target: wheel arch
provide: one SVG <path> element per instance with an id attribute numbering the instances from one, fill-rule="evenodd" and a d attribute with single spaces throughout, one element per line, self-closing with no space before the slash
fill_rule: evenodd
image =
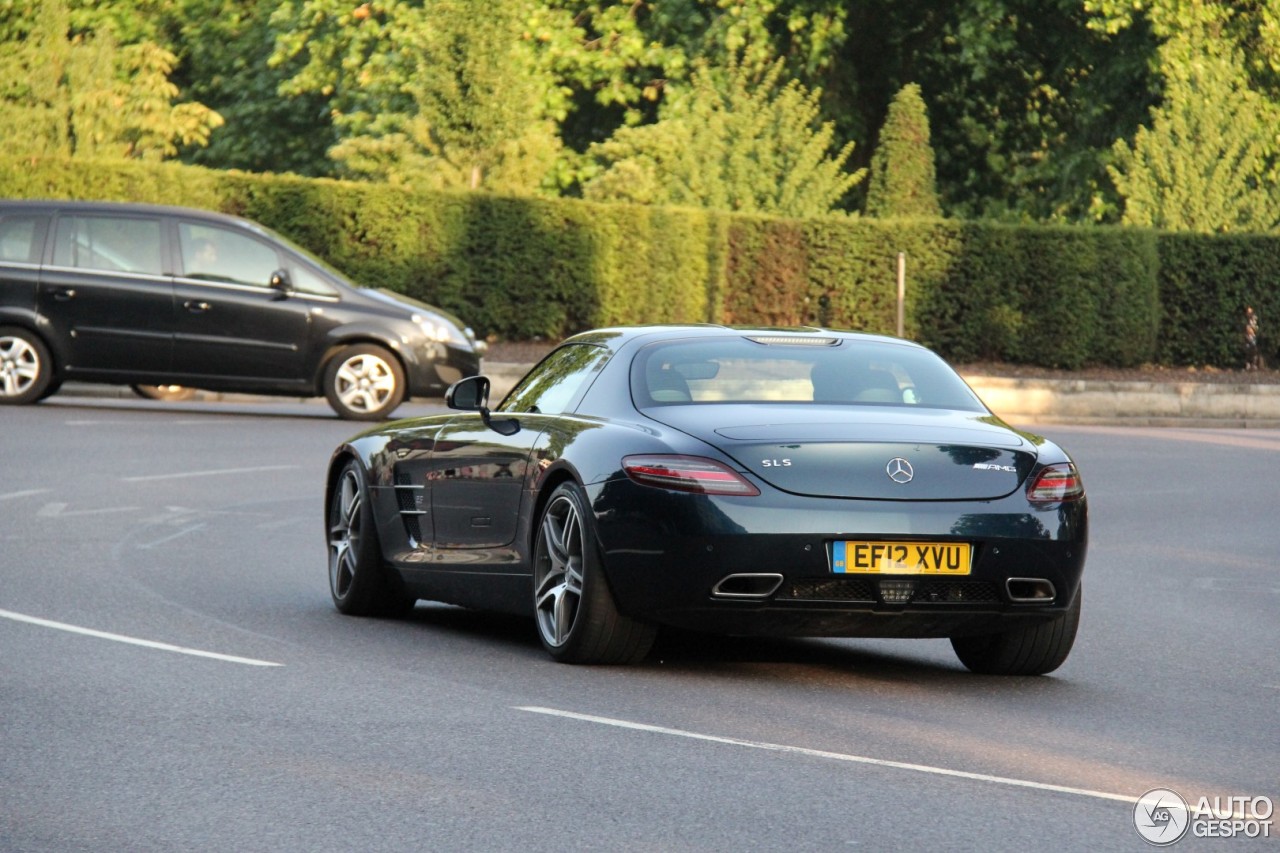
<path id="1" fill-rule="evenodd" d="M 404 401 L 411 400 L 412 383 L 408 381 L 410 366 L 402 347 L 397 343 L 370 333 L 365 332 L 352 334 L 337 340 L 329 341 L 317 362 L 313 375 L 313 386 L 317 396 L 324 396 L 325 392 L 324 382 L 327 369 L 331 362 L 346 348 L 366 344 L 380 347 L 389 352 L 396 360 L 406 379 Z"/>
<path id="2" fill-rule="evenodd" d="M 531 563 L 536 547 L 536 539 L 541 518 L 551 496 L 558 487 L 566 482 L 575 482 L 581 489 L 582 483 L 576 472 L 567 463 L 550 469 L 538 484 L 530 517 L 530 522 L 525 544 Z M 587 510 L 592 510 L 588 503 Z"/>
<path id="3" fill-rule="evenodd" d="M 354 461 L 367 481 L 367 469 L 358 452 L 349 445 L 342 445 L 335 450 L 329 461 L 325 477 L 325 497 L 326 517 L 339 477 L 349 462 Z"/>

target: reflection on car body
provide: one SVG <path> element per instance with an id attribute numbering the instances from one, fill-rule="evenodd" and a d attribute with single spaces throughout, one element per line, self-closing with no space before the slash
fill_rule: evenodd
<path id="1" fill-rule="evenodd" d="M 1077 632 L 1087 540 L 1087 507 L 1080 475 L 1070 457 L 1051 441 L 1015 430 L 991 413 L 947 364 L 925 348 L 893 338 L 816 329 L 777 330 L 675 325 L 609 329 L 574 336 L 548 355 L 490 412 L 485 377 L 464 378 L 445 397 L 456 413 L 397 422 L 356 436 L 335 449 L 328 476 L 326 503 L 331 594 L 338 609 L 349 614 L 393 614 L 424 598 L 533 615 L 542 643 L 555 659 L 570 662 L 625 662 L 643 659 L 661 625 L 736 635 L 948 637 L 963 664 L 978 672 L 1040 675 L 1065 661 Z"/>

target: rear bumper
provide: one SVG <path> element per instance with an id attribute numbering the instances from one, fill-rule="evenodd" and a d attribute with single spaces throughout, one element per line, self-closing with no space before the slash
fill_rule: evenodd
<path id="1" fill-rule="evenodd" d="M 625 481 L 609 481 L 591 492 L 605 571 L 619 607 L 631 615 L 674 626 L 741 635 L 788 636 L 941 637 L 1006 630 L 1013 624 L 1047 620 L 1068 610 L 1078 592 L 1087 549 L 1087 509 L 1084 501 L 1034 508 L 1020 494 L 993 502 L 904 502 L 812 499 L 767 492 L 755 498 L 716 498 L 651 489 Z M 972 570 L 966 576 L 841 574 L 832 571 L 832 542 L 860 538 L 902 541 L 965 541 L 973 546 Z M 1052 596 L 1027 601 L 1027 590 L 1052 588 Z M 1011 590 L 1010 578 L 1044 582 L 1043 587 L 1016 582 Z M 731 576 L 749 576 L 743 583 L 725 582 Z"/>

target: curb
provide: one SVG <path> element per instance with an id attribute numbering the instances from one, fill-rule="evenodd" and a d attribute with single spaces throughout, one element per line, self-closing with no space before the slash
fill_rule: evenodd
<path id="1" fill-rule="evenodd" d="M 1280 385 L 1218 384 L 1211 383 L 1029 379 L 965 375 L 965 379 L 982 400 L 1003 419 L 1013 424 L 1108 425 L 1151 427 L 1280 429 Z M 509 362 L 487 362 L 482 371 L 491 379 L 491 400 L 496 401 L 505 396 L 532 365 Z M 71 382 L 61 388 L 60 395 L 85 397 L 139 399 L 129 387 Z M 284 400 L 324 404 L 323 398 L 266 397 L 256 395 L 200 391 L 195 399 L 205 401 L 247 403 Z"/>
<path id="2" fill-rule="evenodd" d="M 1007 421 L 1022 423 L 1099 424 L 1154 426 L 1245 428 L 1280 428 L 1280 385 L 1265 385 L 1176 382 L 1020 379 L 977 376 L 964 376 L 971 387 L 989 407 Z"/>

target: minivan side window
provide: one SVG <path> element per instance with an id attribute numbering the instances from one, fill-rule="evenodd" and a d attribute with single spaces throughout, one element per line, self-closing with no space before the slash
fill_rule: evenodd
<path id="1" fill-rule="evenodd" d="M 340 294 L 333 286 L 323 279 L 315 272 L 299 263 L 295 263 L 291 268 L 291 281 L 293 288 L 297 291 L 308 294 L 331 297 L 336 297 Z"/>
<path id="2" fill-rule="evenodd" d="M 268 288 L 273 274 L 280 268 L 280 259 L 275 249 L 247 235 L 224 228 L 200 223 L 180 221 L 178 225 L 181 275 L 187 278 Z"/>
<path id="3" fill-rule="evenodd" d="M 54 260 L 56 266 L 104 271 L 157 275 L 162 275 L 161 222 L 157 219 L 131 218 L 112 216 L 76 215 L 60 217 L 58 221 Z"/>
<path id="4" fill-rule="evenodd" d="M 37 246 L 37 235 L 40 234 L 43 217 L 27 216 L 0 217 L 0 262 L 36 264 L 40 262 L 40 250 L 44 247 L 42 238 Z"/>

